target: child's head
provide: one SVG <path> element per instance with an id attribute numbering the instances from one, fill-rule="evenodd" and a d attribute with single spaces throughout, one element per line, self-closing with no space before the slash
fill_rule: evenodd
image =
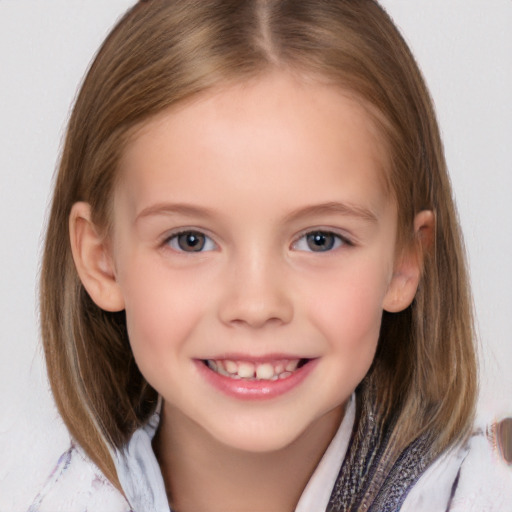
<path id="1" fill-rule="evenodd" d="M 176 288 L 190 302 L 214 293 L 218 303 L 227 300 L 224 288 L 240 298 L 245 288 L 254 291 L 249 299 L 263 307 L 235 312 L 231 303 L 223 321 L 256 325 L 267 320 L 306 329 L 320 325 L 315 318 L 339 315 L 342 335 L 346 324 L 364 326 L 365 318 L 355 320 L 353 311 L 331 311 L 336 288 L 328 281 L 332 255 L 316 256 L 314 266 L 307 258 L 312 245 L 347 242 L 346 252 L 366 244 L 376 220 L 387 227 L 388 239 L 370 243 L 382 253 L 381 289 L 376 279 L 364 281 L 371 266 L 363 266 L 367 253 L 352 251 L 354 274 L 336 284 L 344 301 L 373 300 L 380 293 L 380 308 L 368 321 L 369 341 L 358 372 L 341 369 L 340 386 L 346 384 L 348 395 L 369 370 L 366 379 L 384 413 L 401 415 L 394 432 L 404 444 L 426 428 L 438 435 L 440 450 L 467 430 L 475 398 L 470 302 L 462 247 L 438 130 L 428 93 L 412 56 L 390 20 L 375 1 L 218 1 L 199 2 L 156 0 L 138 3 L 111 33 L 89 71 L 73 111 L 57 179 L 43 265 L 41 302 L 43 334 L 50 378 L 58 406 L 71 432 L 111 477 L 104 439 L 119 447 L 155 408 L 156 394 L 136 366 L 127 336 L 133 334 L 135 359 L 145 375 L 165 398 L 165 383 L 154 376 L 140 340 L 152 334 L 140 329 L 130 311 L 142 311 L 143 306 L 125 303 L 133 280 L 125 276 L 124 287 L 102 287 L 102 282 L 124 281 L 115 268 L 131 249 L 121 243 L 120 229 L 130 222 L 120 211 L 133 198 L 150 197 L 204 208 L 201 212 L 180 211 L 182 226 L 194 228 L 209 207 L 241 218 L 210 216 L 201 226 L 207 232 L 174 232 L 150 209 L 148 224 L 139 230 L 149 246 L 161 229 L 166 250 L 208 244 L 226 254 L 248 250 L 227 273 L 211 273 L 208 250 L 200 266 L 172 253 L 167 267 L 182 266 L 173 276 L 204 272 L 204 285 L 170 280 L 166 297 Z M 72 256 L 68 225 L 71 213 L 72 234 L 89 229 L 105 279 L 96 285 L 81 274 L 90 296 L 79 278 Z M 287 278 L 285 268 L 258 258 L 257 246 L 273 247 L 265 237 L 279 232 L 293 250 L 288 262 L 298 273 L 302 264 L 306 282 L 291 290 L 276 291 Z M 305 206 L 310 192 L 313 203 L 362 198 L 350 212 L 340 212 L 340 205 L 324 204 L 322 212 L 309 212 L 306 225 L 290 215 L 295 205 Z M 286 297 L 305 292 L 323 307 L 316 317 L 290 306 Z M 164 154 L 180 159 L 186 173 L 168 169 L 154 156 Z M 254 204 L 244 211 L 240 198 L 262 199 L 258 222 L 251 226 Z M 208 311 L 193 324 L 204 324 L 203 333 L 216 332 Z M 289 185 L 289 194 L 269 198 L 268 190 L 283 190 L 284 179 Z M 313 344 L 305 345 L 298 357 L 317 357 Z M 335 230 L 341 214 L 355 230 Z M 246 244 L 240 244 L 242 229 L 236 228 L 242 220 L 248 224 Z M 213 153 L 213 126 L 219 126 L 218 154 Z M 265 346 L 265 353 L 284 352 L 283 339 L 277 347 Z M 288 215 L 275 231 L 270 230 L 281 213 Z M 334 173 L 336 150 L 340 153 L 339 177 Z M 232 167 L 238 157 L 240 164 L 238 183 Z M 176 292 L 175 307 L 179 311 L 184 299 Z M 160 304 L 146 303 L 150 317 Z M 224 200 L 215 179 L 230 193 Z M 290 128 L 288 146 L 283 136 L 286 122 Z M 270 228 L 258 232 L 267 214 Z M 194 130 L 205 147 L 194 142 Z M 197 179 L 197 196 L 190 185 Z M 289 163 L 296 160 L 295 176 Z M 304 123 L 310 120 L 310 138 Z M 248 341 L 235 333 L 241 345 Z M 138 269 L 125 265 L 133 275 Z M 219 355 L 202 353 L 205 359 Z"/>

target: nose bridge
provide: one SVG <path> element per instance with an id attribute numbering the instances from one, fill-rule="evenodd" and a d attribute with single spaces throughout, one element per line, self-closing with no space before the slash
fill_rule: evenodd
<path id="1" fill-rule="evenodd" d="M 226 270 L 227 276 L 219 313 L 222 321 L 234 325 L 245 325 L 253 327 L 261 327 L 269 323 L 284 324 L 289 322 L 293 316 L 293 306 L 283 259 L 271 249 L 265 248 L 253 239 L 253 243 L 238 251 L 229 259 Z"/>

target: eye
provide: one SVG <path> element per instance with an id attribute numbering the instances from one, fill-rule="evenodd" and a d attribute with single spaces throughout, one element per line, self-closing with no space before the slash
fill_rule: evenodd
<path id="1" fill-rule="evenodd" d="M 351 245 L 350 242 L 341 236 L 332 232 L 320 230 L 316 230 L 307 233 L 300 237 L 293 245 L 294 250 L 313 252 L 325 252 L 330 251 L 344 245 Z"/>
<path id="2" fill-rule="evenodd" d="M 214 250 L 216 246 L 212 239 L 200 231 L 189 230 L 176 233 L 167 239 L 166 243 L 173 249 L 180 252 L 202 252 Z"/>

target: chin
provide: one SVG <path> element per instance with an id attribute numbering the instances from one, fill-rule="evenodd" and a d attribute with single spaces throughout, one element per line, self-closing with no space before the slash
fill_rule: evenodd
<path id="1" fill-rule="evenodd" d="M 212 435 L 216 440 L 227 447 L 237 451 L 255 454 L 262 454 L 276 452 L 283 450 L 292 445 L 301 434 L 299 431 L 280 428 L 280 429 L 262 426 L 257 430 L 241 426 L 240 431 L 233 429 L 223 435 Z"/>
<path id="2" fill-rule="evenodd" d="M 228 447 L 237 451 L 249 454 L 266 454 L 275 453 L 284 450 L 292 444 L 289 440 L 285 441 L 269 439 L 255 440 L 254 439 L 240 440 L 237 442 L 232 441 L 226 444 Z"/>

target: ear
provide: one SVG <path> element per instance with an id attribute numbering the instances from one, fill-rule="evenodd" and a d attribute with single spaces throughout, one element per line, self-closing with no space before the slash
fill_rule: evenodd
<path id="1" fill-rule="evenodd" d="M 73 205 L 69 218 L 69 228 L 72 254 L 79 277 L 83 285 L 92 299 L 101 309 L 112 312 L 124 310 L 124 299 L 115 277 L 114 268 L 105 237 L 101 236 L 91 219 L 90 204 L 83 202 L 78 202 Z"/>
<path id="2" fill-rule="evenodd" d="M 407 308 L 412 302 L 415 296 L 422 273 L 424 254 L 430 250 L 434 239 L 435 221 L 433 212 L 429 210 L 424 210 L 417 214 L 414 221 L 414 237 L 415 241 L 400 254 L 396 263 L 392 278 L 383 302 L 383 310 L 394 313 L 401 311 Z"/>

